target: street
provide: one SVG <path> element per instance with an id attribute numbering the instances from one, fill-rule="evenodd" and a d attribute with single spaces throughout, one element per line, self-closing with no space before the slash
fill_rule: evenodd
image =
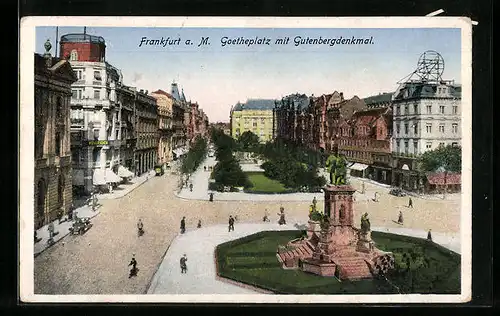
<path id="1" fill-rule="evenodd" d="M 69 236 L 45 251 L 34 259 L 34 278 L 35 294 L 142 294 L 146 292 L 153 276 L 160 264 L 167 249 L 179 232 L 180 220 L 185 215 L 187 231 L 195 230 L 199 219 L 203 227 L 227 223 L 229 215 L 237 215 L 237 222 L 260 222 L 267 208 L 269 212 L 271 221 L 278 221 L 277 215 L 280 205 L 284 206 L 287 219 L 303 222 L 307 221 L 309 201 L 293 201 L 289 202 L 271 201 L 207 201 L 183 199 L 176 197 L 178 176 L 167 173 L 161 177 L 153 177 L 123 198 L 112 200 L 101 200 L 100 214 L 93 219 L 93 227 L 83 236 Z M 460 214 L 460 205 L 459 194 L 445 200 L 413 198 L 414 209 L 407 208 L 408 197 L 395 197 L 388 194 L 389 190 L 366 182 L 366 198 L 355 203 L 355 218 L 357 224 L 362 213 L 368 212 L 373 227 L 402 227 L 395 222 L 401 209 L 404 215 L 404 227 L 452 235 L 459 234 Z M 129 263 L 134 253 L 138 264 L 138 276 L 128 279 Z M 145 235 L 138 238 L 136 224 L 139 217 L 144 224 Z M 353 179 L 352 184 L 357 190 L 362 189 L 359 180 Z M 376 190 L 379 194 L 379 202 L 372 202 L 371 198 Z M 194 188 L 202 186 L 194 184 Z"/>

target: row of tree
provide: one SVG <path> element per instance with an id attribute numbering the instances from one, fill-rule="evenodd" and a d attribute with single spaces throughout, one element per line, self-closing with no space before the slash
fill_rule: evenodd
<path id="1" fill-rule="evenodd" d="M 204 137 L 197 136 L 193 144 L 186 155 L 182 158 L 181 172 L 185 174 L 190 174 L 194 172 L 198 167 L 204 159 L 207 153 L 207 141 Z"/>
<path id="2" fill-rule="evenodd" d="M 212 141 L 215 146 L 215 155 L 217 162 L 214 168 L 212 176 L 215 182 L 212 186 L 211 189 L 219 191 L 223 191 L 227 187 L 233 189 L 236 187 L 248 187 L 250 184 L 247 175 L 242 170 L 238 162 L 233 153 L 239 146 L 233 138 L 225 134 L 219 129 L 211 129 L 211 135 Z"/>

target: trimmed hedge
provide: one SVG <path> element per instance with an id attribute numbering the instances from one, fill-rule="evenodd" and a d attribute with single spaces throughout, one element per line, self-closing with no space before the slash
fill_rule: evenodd
<path id="1" fill-rule="evenodd" d="M 299 270 L 286 270 L 282 269 L 276 257 L 278 245 L 283 244 L 293 239 L 301 237 L 304 232 L 297 230 L 291 231 L 265 231 L 221 244 L 216 247 L 217 272 L 219 276 L 231 279 L 239 282 L 271 291 L 278 294 L 398 294 L 397 290 L 384 279 L 376 278 L 367 280 L 338 282 L 335 278 L 323 277 L 303 272 Z M 419 293 L 456 294 L 460 293 L 460 255 L 441 246 L 423 239 L 412 237 L 379 232 L 372 232 L 372 236 L 377 245 L 381 250 L 392 251 L 395 255 L 408 249 L 423 249 L 425 254 L 431 258 L 434 265 L 437 269 L 421 268 L 408 273 L 400 271 L 396 274 L 387 276 L 391 282 L 403 289 L 402 293 Z M 435 271 L 437 275 L 426 275 Z M 414 275 L 408 280 L 409 273 Z"/>

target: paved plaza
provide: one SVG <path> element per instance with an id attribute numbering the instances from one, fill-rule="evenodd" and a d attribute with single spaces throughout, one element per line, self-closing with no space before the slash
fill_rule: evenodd
<path id="1" fill-rule="evenodd" d="M 217 239 L 232 238 L 240 234 L 255 232 L 260 225 L 280 227 L 276 224 L 280 206 L 284 206 L 290 230 L 294 222 L 305 222 L 312 197 L 293 201 L 281 199 L 269 200 L 246 199 L 242 200 L 224 200 L 217 195 L 214 202 L 208 202 L 208 194 L 202 199 L 187 199 L 178 193 L 179 175 L 169 171 L 162 176 L 151 176 L 124 197 L 113 199 L 100 199 L 99 215 L 92 219 L 93 227 L 82 236 L 69 235 L 34 258 L 34 278 L 35 294 L 138 294 L 147 293 L 150 283 L 153 287 L 155 272 L 161 267 L 156 278 L 156 291 L 186 292 L 191 293 L 202 291 L 203 283 L 216 289 L 223 287 L 214 282 L 205 282 L 210 276 L 207 269 L 214 269 L 212 256 L 209 262 L 195 262 L 193 252 L 200 248 L 200 258 L 213 252 L 213 246 Z M 457 195 L 450 195 L 446 200 L 413 198 L 414 209 L 407 208 L 408 198 L 390 196 L 386 188 L 366 182 L 366 194 L 356 193 L 354 218 L 359 219 L 362 213 L 368 212 L 373 228 L 416 230 L 419 235 L 431 228 L 436 242 L 442 237 L 447 240 L 450 247 L 457 247 L 458 240 L 453 238 L 459 233 L 460 213 L 460 201 Z M 179 252 L 181 248 L 187 253 L 189 272 L 186 279 L 198 274 L 204 281 L 197 285 L 173 285 L 160 274 L 170 265 L 168 260 L 172 260 L 171 275 L 179 278 Z M 203 172 L 203 165 L 193 176 L 194 192 L 200 190 L 208 183 L 209 172 Z M 139 271 L 136 277 L 128 278 L 130 261 L 133 254 L 137 259 Z M 226 228 L 229 215 L 237 216 L 234 234 L 228 236 Z M 178 238 L 180 221 L 185 216 L 188 233 Z M 139 218 L 144 222 L 145 235 L 138 238 L 136 224 Z M 404 216 L 404 227 L 395 223 L 400 209 Z M 266 224 L 260 223 L 267 209 L 272 223 Z M 353 177 L 352 184 L 359 191 L 362 183 Z M 372 201 L 374 192 L 379 192 L 379 202 Z M 202 229 L 195 228 L 199 220 L 202 220 Z M 205 177 L 207 182 L 197 181 L 198 177 Z M 226 284 L 223 291 L 233 288 Z M 247 225 L 257 225 L 245 231 Z M 322 194 L 316 194 L 317 199 L 322 198 Z M 229 292 L 242 291 L 246 289 L 239 289 Z M 187 244 L 182 244 L 183 239 L 187 240 Z M 212 234 L 211 230 L 219 231 Z M 213 234 L 213 239 L 207 238 Z"/>

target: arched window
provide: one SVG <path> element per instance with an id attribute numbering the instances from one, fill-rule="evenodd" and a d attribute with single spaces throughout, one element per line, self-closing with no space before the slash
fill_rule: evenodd
<path id="1" fill-rule="evenodd" d="M 64 202 L 65 182 L 64 177 L 61 173 L 59 176 L 58 183 L 58 204 L 61 206 L 63 206 Z"/>
<path id="2" fill-rule="evenodd" d="M 72 50 L 70 54 L 70 60 L 74 61 L 78 60 L 78 54 L 76 50 Z"/>

